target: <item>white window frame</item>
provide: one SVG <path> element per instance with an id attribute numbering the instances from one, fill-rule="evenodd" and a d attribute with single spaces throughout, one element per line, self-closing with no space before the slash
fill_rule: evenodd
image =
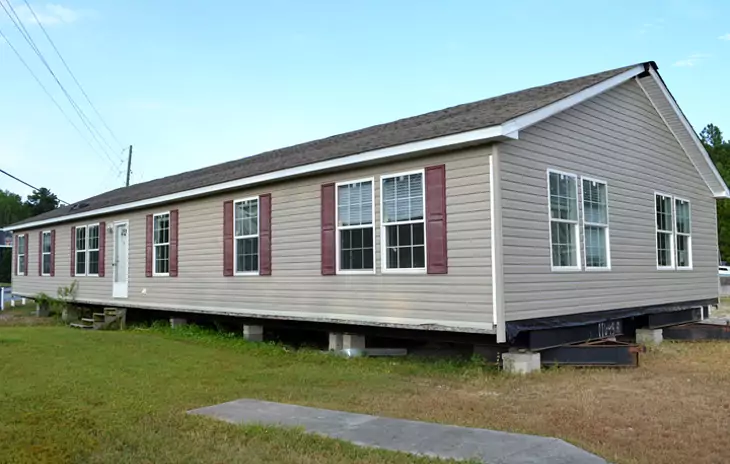
<path id="1" fill-rule="evenodd" d="M 598 272 L 611 271 L 611 257 L 610 234 L 610 207 L 608 199 L 608 186 L 606 181 L 586 176 L 580 176 L 580 211 L 582 211 L 582 220 L 583 226 L 582 230 L 583 240 L 583 264 L 586 271 L 593 272 Z M 585 219 L 585 210 L 583 181 L 591 182 L 604 185 L 606 194 L 606 224 L 587 222 Z M 606 266 L 600 267 L 588 266 L 587 257 L 585 231 L 586 226 L 593 227 L 601 227 L 605 229 L 606 233 Z M 552 249 L 551 254 L 552 257 Z"/>
<path id="2" fill-rule="evenodd" d="M 675 261 L 677 270 L 693 270 L 693 264 L 692 227 L 691 218 L 692 220 L 692 208 L 691 201 L 687 199 L 675 196 L 672 203 L 673 209 L 673 218 L 674 238 L 673 242 L 674 246 Z M 689 214 L 689 233 L 681 233 L 677 230 L 676 223 L 677 219 L 676 206 L 676 201 L 686 202 L 689 206 L 688 210 Z M 677 240 L 680 235 L 688 237 L 688 248 L 689 266 L 679 266 L 679 262 L 676 255 L 678 251 Z"/>
<path id="3" fill-rule="evenodd" d="M 260 223 L 260 196 L 253 196 L 251 197 L 234 200 L 233 205 L 232 217 L 233 237 L 233 256 L 234 276 L 260 276 L 261 254 Z M 252 201 L 257 200 L 257 230 L 255 235 L 236 235 L 236 205 L 240 203 Z M 249 238 L 258 238 L 258 263 L 256 271 L 238 271 L 238 262 L 237 258 L 238 244 L 238 239 L 247 239 Z"/>
<path id="4" fill-rule="evenodd" d="M 18 276 L 26 276 L 28 267 L 28 258 L 25 252 L 28 238 L 28 234 L 19 234 L 17 242 L 18 248 L 16 255 L 16 272 Z M 24 269 L 21 270 L 20 263 L 20 259 L 21 255 L 23 257 Z M 20 238 L 23 238 L 23 247 L 20 246 Z"/>
<path id="5" fill-rule="evenodd" d="M 661 192 L 655 191 L 653 198 L 653 220 L 655 227 L 655 238 L 654 259 L 657 270 L 676 270 L 676 246 L 675 239 L 676 219 L 674 201 L 674 196 Z M 671 227 L 671 231 L 661 230 L 660 232 L 657 222 L 657 196 L 661 196 L 670 199 L 671 205 L 671 212 L 672 216 L 670 221 Z M 670 237 L 671 257 L 671 265 L 667 266 L 660 266 L 658 260 L 658 233 L 669 233 Z"/>
<path id="6" fill-rule="evenodd" d="M 379 182 L 380 198 L 380 235 L 381 273 L 386 274 L 426 274 L 428 267 L 428 240 L 426 222 L 427 203 L 426 196 L 426 185 L 425 168 L 395 173 L 380 176 Z M 386 223 L 384 221 L 384 191 L 383 184 L 386 179 L 402 176 L 408 176 L 413 174 L 421 174 L 422 178 L 423 212 L 423 218 L 419 220 L 398 221 Z M 424 268 L 387 268 L 387 246 L 386 227 L 396 225 L 417 224 L 423 222 L 424 234 Z"/>
<path id="7" fill-rule="evenodd" d="M 86 226 L 86 276 L 93 277 L 98 277 L 98 267 L 97 269 L 97 273 L 90 273 L 90 252 L 95 251 L 100 252 L 97 259 L 100 268 L 101 260 L 101 252 L 99 246 L 100 244 L 102 231 L 98 222 L 93 224 L 89 224 Z M 97 248 L 93 249 L 90 248 L 90 235 L 89 230 L 93 227 L 97 227 L 98 234 L 97 239 Z"/>
<path id="8" fill-rule="evenodd" d="M 170 211 L 166 211 L 153 214 L 152 223 L 152 248 L 153 246 L 152 261 L 153 277 L 165 277 L 169 276 L 169 264 L 171 260 L 171 257 L 169 252 L 170 248 L 170 236 L 172 232 L 171 229 L 170 216 Z M 155 218 L 167 215 L 168 217 L 168 241 L 165 243 L 155 243 L 156 236 L 154 224 L 155 224 Z M 161 273 L 157 271 L 157 266 L 156 251 L 158 246 L 165 246 L 165 244 L 168 248 L 168 272 Z"/>
<path id="9" fill-rule="evenodd" d="M 47 255 L 49 260 L 49 269 L 52 265 L 52 262 L 53 244 L 51 241 L 51 230 L 43 231 L 42 230 L 41 237 L 41 276 L 51 276 L 50 270 L 48 273 L 44 273 L 45 268 L 44 263 L 45 256 Z M 45 240 L 45 235 L 48 235 L 50 244 L 50 252 L 45 252 L 43 248 L 43 244 Z"/>
<path id="10" fill-rule="evenodd" d="M 556 272 L 574 272 L 582 270 L 581 242 L 581 231 L 580 233 L 582 197 L 579 193 L 579 179 L 578 175 L 553 169 L 547 169 L 546 175 L 547 187 L 548 224 L 549 240 L 549 250 L 551 271 Z M 550 174 L 554 174 L 563 175 L 575 179 L 577 215 L 576 220 L 556 219 L 552 219 L 552 213 L 550 187 Z M 553 261 L 553 251 L 552 222 L 556 222 L 573 224 L 574 238 L 576 245 L 576 266 L 556 266 Z"/>
<path id="11" fill-rule="evenodd" d="M 375 177 L 339 182 L 335 184 L 335 188 L 336 234 L 336 273 L 344 275 L 371 274 L 375 274 L 377 269 L 376 262 L 376 249 L 375 232 L 376 228 L 375 219 L 375 211 L 376 207 L 375 200 Z M 371 222 L 370 226 L 372 230 L 373 256 L 373 267 L 371 270 L 367 269 L 359 270 L 341 270 L 341 240 L 340 231 L 344 230 L 359 229 L 367 228 L 368 225 L 340 226 L 339 215 L 339 187 L 363 182 L 371 182 L 371 199 L 372 205 L 371 218 Z"/>
<path id="12" fill-rule="evenodd" d="M 74 251 L 74 276 L 87 276 L 88 266 L 88 228 L 87 224 L 82 226 L 75 226 L 74 237 L 75 248 Z M 78 246 L 78 232 L 80 229 L 84 229 L 84 250 L 79 251 Z M 78 273 L 78 256 L 80 253 L 84 253 L 84 268 L 83 273 Z"/>

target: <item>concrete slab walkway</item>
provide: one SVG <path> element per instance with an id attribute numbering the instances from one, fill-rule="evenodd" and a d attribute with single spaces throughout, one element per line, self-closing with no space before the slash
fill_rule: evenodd
<path id="1" fill-rule="evenodd" d="M 209 416 L 232 423 L 303 427 L 306 432 L 348 441 L 361 446 L 379 448 L 428 456 L 463 460 L 476 459 L 489 464 L 606 464 L 605 460 L 567 443 L 560 439 L 414 421 L 389 418 L 247 399 L 235 401 L 188 411 L 192 414 Z"/>

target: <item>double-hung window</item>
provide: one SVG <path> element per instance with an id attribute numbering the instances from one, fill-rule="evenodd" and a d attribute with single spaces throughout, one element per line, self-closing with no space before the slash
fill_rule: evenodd
<path id="1" fill-rule="evenodd" d="M 164 276 L 169 275 L 170 263 L 170 216 L 169 212 L 155 214 L 153 217 L 153 260 L 154 266 L 153 271 L 154 275 Z"/>
<path id="2" fill-rule="evenodd" d="M 98 276 L 99 272 L 99 225 L 89 225 L 87 229 L 87 234 L 88 264 L 87 274 L 91 276 Z"/>
<path id="3" fill-rule="evenodd" d="M 673 269 L 675 264 L 674 261 L 674 242 L 673 238 L 674 232 L 673 209 L 673 201 L 671 196 L 659 194 L 655 194 L 656 230 L 656 245 L 657 269 Z"/>
<path id="4" fill-rule="evenodd" d="M 41 274 L 44 276 L 49 276 L 51 273 L 51 257 L 52 253 L 51 232 L 47 231 L 42 233 L 41 237 L 42 243 L 42 250 L 41 248 L 42 256 L 42 260 L 41 267 L 42 265 L 42 270 Z"/>
<path id="5" fill-rule="evenodd" d="M 587 270 L 596 269 L 610 269 L 610 247 L 608 213 L 607 184 L 604 182 L 583 177 L 582 182 L 583 206 L 583 223 L 585 255 L 585 266 Z"/>
<path id="6" fill-rule="evenodd" d="M 551 256 L 551 265 L 554 270 L 580 270 L 579 241 L 579 215 L 577 183 L 577 176 L 570 174 L 553 171 L 548 171 Z"/>
<path id="7" fill-rule="evenodd" d="M 80 226 L 75 227 L 75 276 L 98 276 L 99 273 L 100 237 L 101 230 L 99 224 Z"/>
<path id="8" fill-rule="evenodd" d="M 337 222 L 338 237 L 337 242 L 338 252 L 337 256 L 338 272 L 365 272 L 370 273 L 374 271 L 374 236 L 373 179 L 364 180 L 337 184 Z"/>
<path id="9" fill-rule="evenodd" d="M 75 276 L 85 276 L 87 272 L 87 226 L 77 226 L 76 229 L 75 263 Z"/>
<path id="10" fill-rule="evenodd" d="M 691 239 L 691 226 L 690 201 L 675 198 L 676 236 L 676 263 L 678 269 L 692 269 Z"/>
<path id="11" fill-rule="evenodd" d="M 259 204 L 257 196 L 256 198 L 245 199 L 234 202 L 234 244 L 235 268 L 234 270 L 236 274 L 258 274 L 259 268 Z"/>
<path id="12" fill-rule="evenodd" d="M 424 209 L 425 211 L 424 170 L 385 176 L 381 178 L 381 204 L 382 226 L 381 235 L 383 243 L 382 247 L 385 257 L 383 265 L 383 271 L 408 269 L 422 271 L 426 270 Z"/>
<path id="13" fill-rule="evenodd" d="M 27 265 L 26 246 L 28 235 L 18 235 L 17 244 L 18 247 L 17 252 L 17 275 L 26 275 Z"/>

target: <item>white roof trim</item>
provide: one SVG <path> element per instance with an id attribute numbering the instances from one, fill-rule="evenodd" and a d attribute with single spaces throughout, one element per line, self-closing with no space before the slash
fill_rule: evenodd
<path id="1" fill-rule="evenodd" d="M 648 72 L 660 89 L 662 93 L 688 133 L 689 133 L 694 145 L 710 168 L 723 191 L 717 192 L 710 184 L 706 178 L 705 181 L 713 194 L 717 198 L 730 198 L 730 192 L 724 180 L 717 170 L 708 153 L 691 125 L 679 108 L 675 100 L 668 90 L 661 78 L 652 67 Z M 685 147 L 674 132 L 673 133 L 678 141 L 694 165 L 694 160 L 688 151 L 691 147 Z M 657 110 L 671 132 L 672 129 L 661 114 L 662 113 Z M 649 99 L 651 99 L 642 85 L 639 83 L 642 89 Z"/>
<path id="2" fill-rule="evenodd" d="M 513 131 L 518 131 L 537 123 L 594 97 L 615 87 L 640 74 L 646 70 L 643 64 L 635 66 L 628 70 L 611 78 L 605 80 L 563 99 L 553 103 L 534 111 L 518 117 L 506 122 L 501 125 L 502 129 L 505 134 Z"/>
<path id="3" fill-rule="evenodd" d="M 385 148 L 291 168 L 271 172 L 259 175 L 151 198 L 67 215 L 23 224 L 15 229 L 20 230 L 39 227 L 49 224 L 75 220 L 91 216 L 106 215 L 126 210 L 146 207 L 211 194 L 218 192 L 240 188 L 260 183 L 283 179 L 371 161 L 390 158 L 410 153 L 414 153 L 459 146 L 477 142 L 484 142 L 506 138 L 515 139 L 519 136 L 515 129 L 505 132 L 500 125 L 489 127 Z"/>

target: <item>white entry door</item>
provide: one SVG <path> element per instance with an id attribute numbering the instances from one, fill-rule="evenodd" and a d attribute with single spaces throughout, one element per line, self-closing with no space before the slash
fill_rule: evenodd
<path id="1" fill-rule="evenodd" d="M 114 225 L 114 253 L 112 267 L 113 265 L 113 298 L 128 298 L 128 283 L 129 229 L 129 224 L 126 222 L 116 222 Z"/>

